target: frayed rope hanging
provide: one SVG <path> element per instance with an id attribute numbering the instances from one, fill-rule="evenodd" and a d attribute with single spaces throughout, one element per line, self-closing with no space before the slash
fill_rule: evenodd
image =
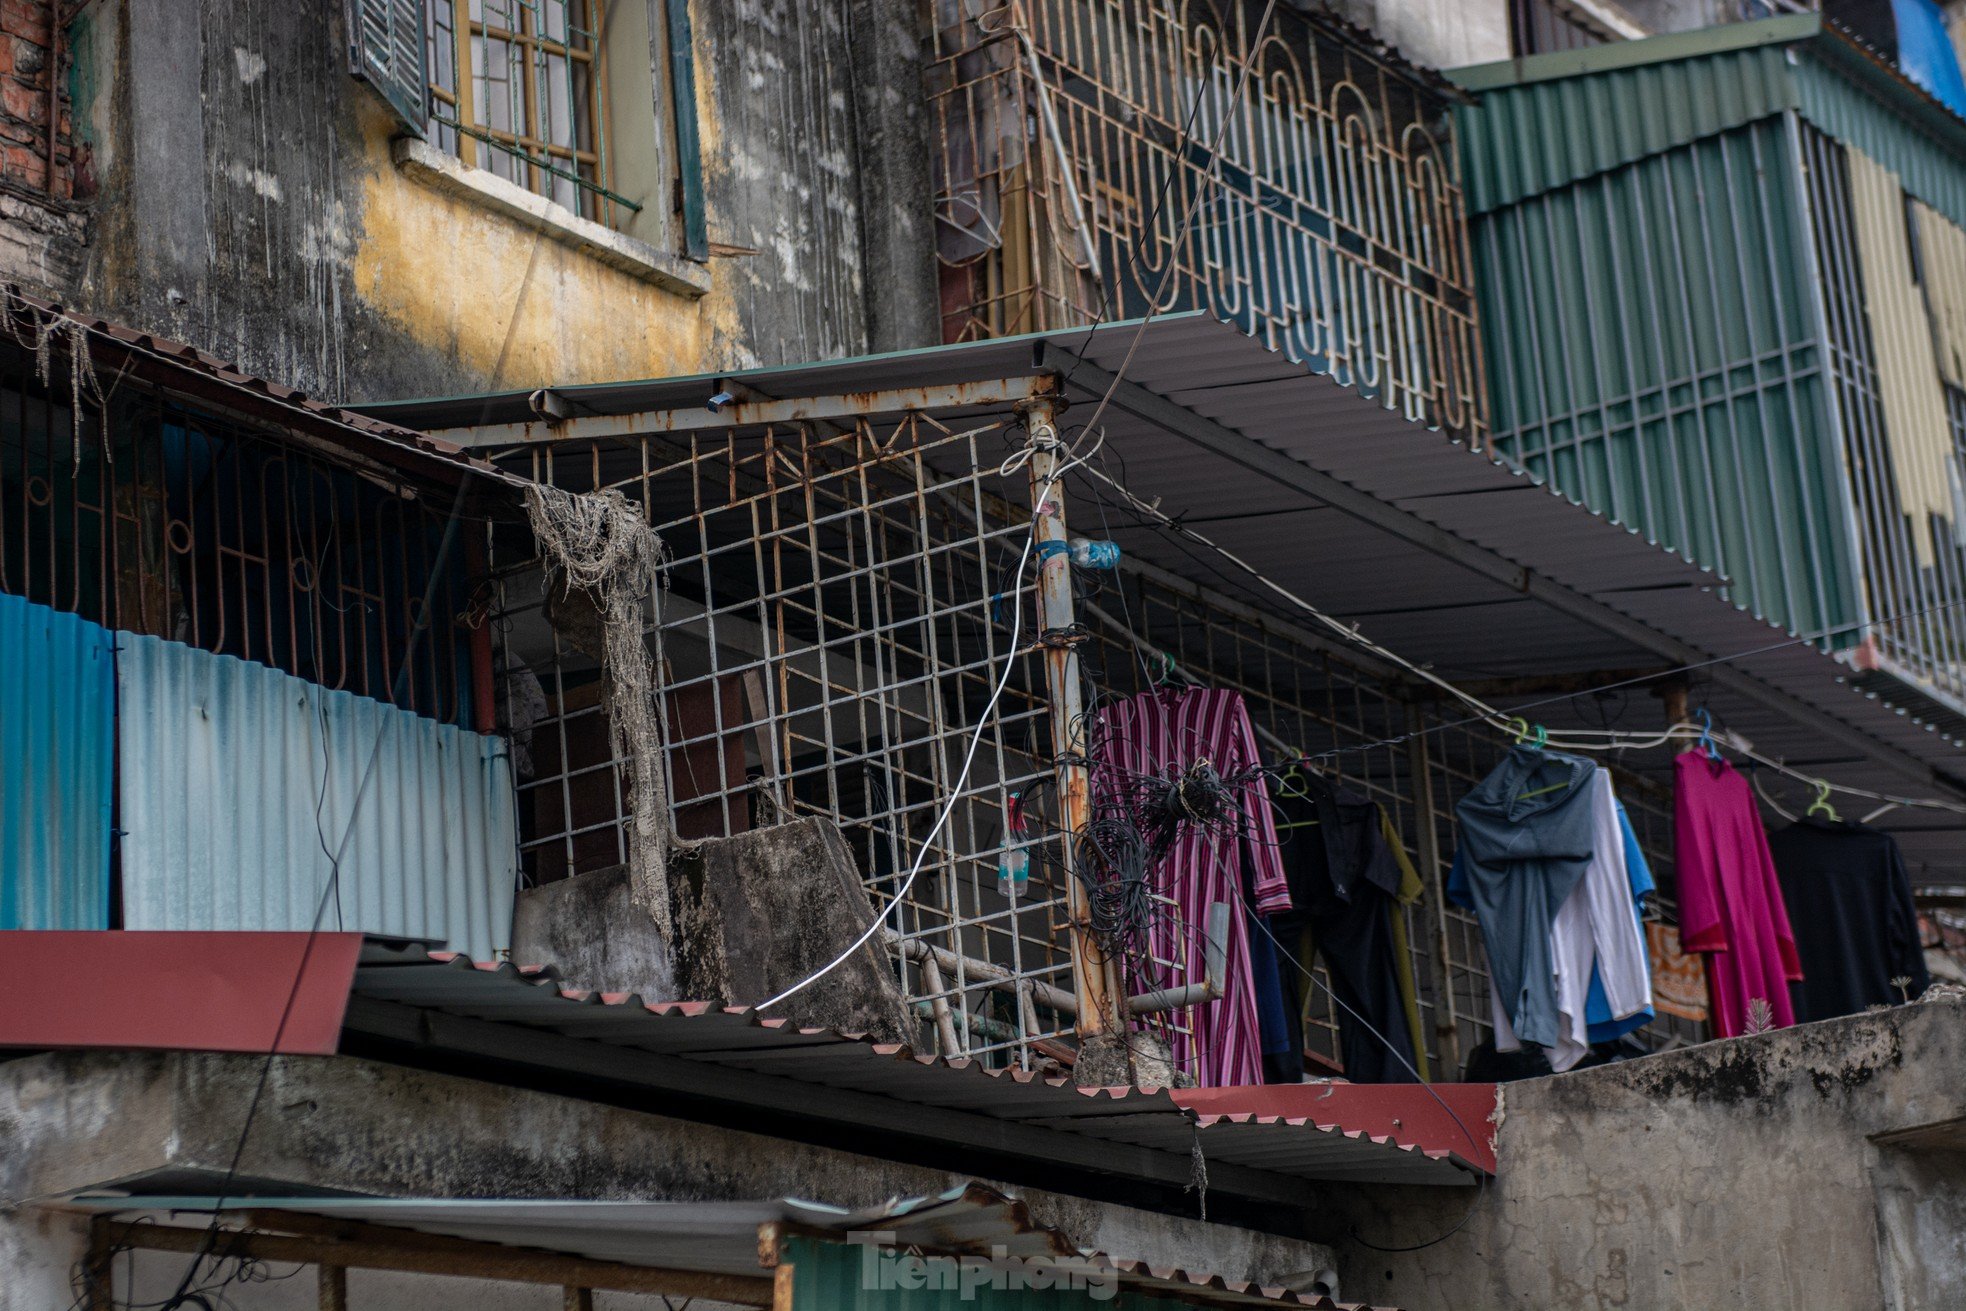
<path id="1" fill-rule="evenodd" d="M 614 752 L 626 768 L 630 811 L 629 874 L 633 899 L 649 913 L 666 941 L 671 937 L 673 924 L 666 865 L 671 843 L 669 791 L 654 668 L 645 638 L 647 606 L 656 605 L 665 555 L 664 546 L 637 506 L 615 490 L 579 495 L 534 482 L 525 489 L 531 529 L 549 565 L 543 585 L 549 589 L 557 582 L 586 594 L 600 611 L 604 627 L 603 672 L 606 681 Z"/>
<path id="2" fill-rule="evenodd" d="M 54 381 L 54 351 L 59 342 L 68 357 L 73 461 L 78 472 L 84 459 L 83 437 L 85 406 L 92 405 L 106 411 L 108 399 L 94 369 L 86 326 L 62 313 L 41 311 L 9 285 L 4 289 L 6 310 L 12 337 L 35 355 L 37 381 L 51 388 Z M 105 455 L 114 448 L 105 445 Z"/>

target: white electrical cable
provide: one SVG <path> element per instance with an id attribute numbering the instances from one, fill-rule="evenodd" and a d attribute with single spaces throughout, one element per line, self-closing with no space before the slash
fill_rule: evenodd
<path id="1" fill-rule="evenodd" d="M 772 1007 L 819 981 L 846 962 L 879 932 L 891 912 L 900 907 L 924 865 L 934 841 L 961 800 L 977 752 L 1001 698 L 1017 666 L 1023 614 L 1021 597 L 1024 571 L 1036 542 L 1037 524 L 1055 487 L 1069 471 L 1080 466 L 1099 447 L 1097 443 L 1082 455 L 1075 451 L 1050 474 L 1032 508 L 1032 522 L 1008 593 L 1014 620 L 1001 674 L 972 734 L 961 768 L 931 829 L 921 840 L 919 851 L 908 873 L 886 907 L 874 919 L 864 932 L 847 948 L 825 966 L 755 1007 L 759 1011 Z M 1033 433 L 1028 444 L 1003 462 L 1002 472 L 1022 467 L 1041 444 L 1056 444 L 1055 433 L 1047 423 L 1040 433 Z"/>

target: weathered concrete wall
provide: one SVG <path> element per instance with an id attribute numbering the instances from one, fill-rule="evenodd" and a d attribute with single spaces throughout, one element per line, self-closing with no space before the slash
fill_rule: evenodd
<path id="1" fill-rule="evenodd" d="M 1510 55 L 1508 0 L 1333 0 L 1329 7 L 1351 22 L 1374 32 L 1414 62 L 1439 70 L 1508 59 Z"/>
<path id="2" fill-rule="evenodd" d="M 704 841 L 671 858 L 669 867 L 676 947 L 664 943 L 647 911 L 634 904 L 625 867 L 595 871 L 521 891 L 515 908 L 512 955 L 520 963 L 553 965 L 573 988 L 639 993 L 647 1000 L 709 1001 L 725 1005 L 755 1005 L 823 970 L 864 935 L 876 916 L 849 849 L 831 820 L 810 817 L 731 837 Z M 828 1027 L 894 1041 L 918 1041 L 883 945 L 872 937 L 841 964 L 781 1004 L 775 1012 L 802 1025 Z"/>
<path id="3" fill-rule="evenodd" d="M 275 1059 L 239 1166 L 240 1177 L 272 1190 L 296 1185 L 409 1196 L 738 1200 L 791 1196 L 857 1207 L 959 1185 L 961 1176 L 702 1124 L 343 1057 Z M 173 1170 L 169 1184 L 196 1190 L 224 1176 L 263 1060 L 255 1056 L 89 1053 L 33 1056 L 0 1065 L 0 1203 Z M 1330 1250 L 1314 1243 L 1020 1188 L 1035 1217 L 1112 1254 L 1269 1280 L 1329 1265 Z M 0 1207 L 0 1311 L 37 1311 L 70 1305 L 67 1267 L 82 1251 L 82 1233 L 33 1207 Z"/>
<path id="4" fill-rule="evenodd" d="M 684 1000 L 677 990 L 673 956 L 648 911 L 634 904 L 625 866 L 591 872 L 520 890 L 515 901 L 511 956 L 518 964 L 555 966 L 567 986 L 592 991 L 638 993 L 645 1001 Z"/>
<path id="5" fill-rule="evenodd" d="M 1422 1311 L 1483 1307 L 1570 1311 L 1605 1308 L 1953 1308 L 1966 1304 L 1966 1152 L 1932 1150 L 1929 1138 L 1966 1118 L 1966 1001 L 1937 1000 L 1505 1087 L 1498 1145 L 1501 1172 L 1460 1232 L 1416 1253 L 1383 1253 L 1354 1242 L 1340 1243 L 1346 1294 Z M 1331 1234 L 1358 1233 L 1383 1248 L 1422 1243 L 1447 1231 L 1465 1213 L 1469 1197 L 1388 1190 L 1331 1197 L 1322 1217 Z"/>
<path id="6" fill-rule="evenodd" d="M 876 915 L 848 847 L 832 820 L 812 817 L 701 844 L 672 861 L 670 875 L 677 930 L 676 981 L 682 998 L 754 1006 L 810 979 L 815 979 L 776 1011 L 804 1025 L 828 1027 L 891 1041 L 917 1040 L 883 944 L 869 933 Z M 836 968 L 827 967 L 860 943 Z"/>
<path id="7" fill-rule="evenodd" d="M 316 394 L 351 400 L 672 374 L 862 352 L 903 339 L 933 319 L 933 283 L 896 270 L 929 268 L 928 189 L 909 194 L 915 161 L 879 157 L 924 149 L 895 123 L 895 106 L 862 133 L 850 17 L 889 44 L 915 14 L 909 0 L 823 0 L 805 5 L 694 4 L 697 78 L 711 240 L 760 252 L 710 260 L 711 291 L 695 300 L 608 265 L 468 198 L 442 193 L 391 161 L 394 121 L 376 96 L 348 74 L 342 4 L 295 5 L 266 0 L 95 0 L 78 41 L 78 120 L 94 149 L 96 242 L 69 298 L 87 309 L 193 343 Z M 881 251 L 879 280 L 862 276 L 870 242 Z M 902 67 L 892 85 L 918 105 L 919 90 Z M 862 179 L 880 212 L 866 221 Z"/>

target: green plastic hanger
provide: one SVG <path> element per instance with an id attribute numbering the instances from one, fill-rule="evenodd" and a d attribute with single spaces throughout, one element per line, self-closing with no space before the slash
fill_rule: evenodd
<path id="1" fill-rule="evenodd" d="M 1807 817 L 1823 817 L 1833 824 L 1842 822 L 1838 813 L 1830 803 L 1830 785 L 1818 779 L 1813 785 L 1816 790 L 1816 797 L 1806 812 Z"/>

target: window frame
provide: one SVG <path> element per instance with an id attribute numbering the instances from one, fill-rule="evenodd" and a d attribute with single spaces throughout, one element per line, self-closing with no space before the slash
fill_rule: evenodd
<path id="1" fill-rule="evenodd" d="M 494 23 L 487 4 L 474 18 L 472 0 L 428 0 L 428 36 L 433 46 L 444 35 L 438 7 L 448 7 L 453 87 L 440 85 L 434 65 L 426 77 L 429 119 L 455 136 L 454 152 L 464 165 L 495 172 L 487 152 L 498 151 L 512 158 L 525 179 L 508 179 L 531 193 L 563 206 L 551 179 L 565 180 L 575 188 L 571 212 L 617 231 L 644 207 L 613 192 L 607 133 L 611 104 L 604 39 L 607 3 L 636 3 L 638 0 L 564 0 L 566 35 L 560 39 L 537 30 L 542 0 L 506 0 L 508 11 L 517 12 L 518 30 Z M 476 104 L 480 53 L 488 80 L 493 42 L 520 49 L 520 57 L 502 56 L 525 73 L 514 93 L 516 132 L 497 128 L 484 121 Z M 567 60 L 572 145 L 550 142 L 540 135 L 540 80 L 543 61 L 556 57 Z M 577 64 L 586 66 L 585 95 L 577 95 L 572 70 Z M 576 8 L 601 15 L 583 25 L 575 21 Z M 583 119 L 589 147 L 579 145 Z M 581 176 L 582 165 L 593 168 L 593 179 Z M 586 35 L 585 49 L 574 45 L 578 34 Z"/>

